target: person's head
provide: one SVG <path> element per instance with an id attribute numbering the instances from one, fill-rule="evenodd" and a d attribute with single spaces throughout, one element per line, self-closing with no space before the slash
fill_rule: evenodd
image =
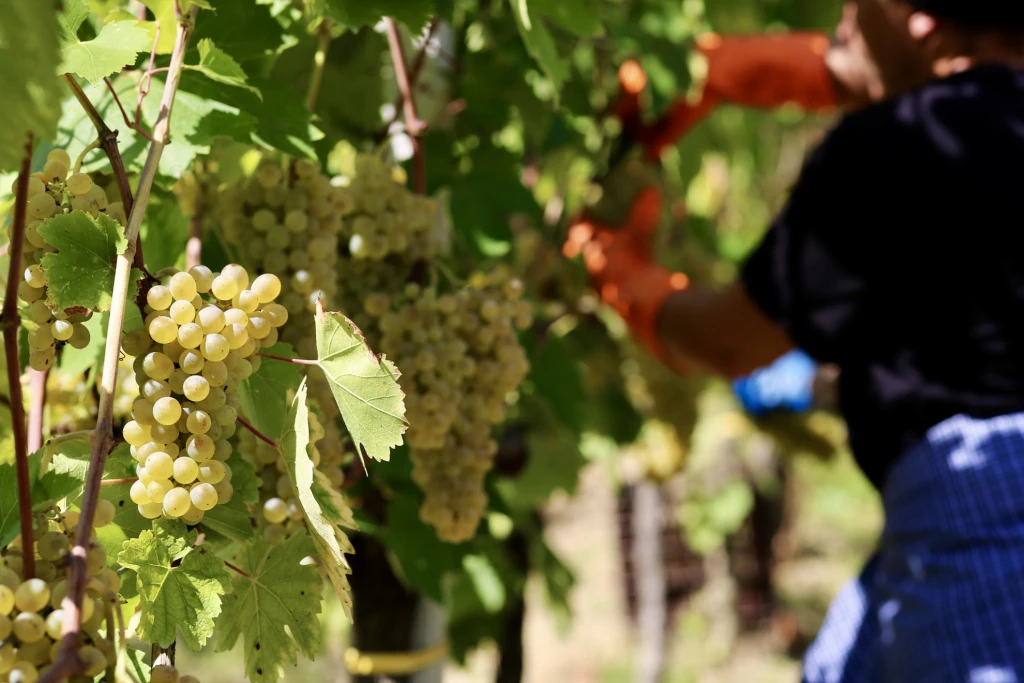
<path id="1" fill-rule="evenodd" d="M 1024 66 L 1024 4 L 1013 0 L 856 0 L 846 3 L 844 15 L 836 36 L 851 50 L 859 53 L 869 72 L 870 89 L 873 100 L 895 95 L 918 86 L 929 80 L 965 70 L 982 63 L 1000 63 Z"/>

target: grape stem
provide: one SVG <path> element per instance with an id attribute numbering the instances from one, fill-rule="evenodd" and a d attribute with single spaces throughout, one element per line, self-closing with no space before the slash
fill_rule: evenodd
<path id="1" fill-rule="evenodd" d="M 318 42 L 318 48 L 314 56 L 314 67 L 311 75 L 306 98 L 306 108 L 310 113 L 314 111 L 321 85 L 326 62 L 326 56 L 332 39 L 331 32 L 331 27 L 327 20 L 322 20 L 317 28 Z"/>
<path id="2" fill-rule="evenodd" d="M 225 561 L 224 563 L 227 568 L 233 571 L 246 578 L 251 579 L 252 577 L 247 573 L 229 562 Z"/>
<path id="3" fill-rule="evenodd" d="M 28 453 L 34 453 L 42 447 L 43 435 L 43 415 L 46 398 L 46 385 L 49 371 L 38 371 L 30 368 L 30 409 L 28 421 Z"/>
<path id="4" fill-rule="evenodd" d="M 237 416 L 237 422 L 247 429 L 257 437 L 266 443 L 276 448 L 279 447 L 277 443 L 263 434 L 241 416 Z"/>
<path id="5" fill-rule="evenodd" d="M 60 650 L 54 662 L 39 679 L 39 683 L 56 683 L 82 671 L 84 663 L 77 654 L 81 641 L 82 604 L 88 577 L 86 558 L 107 456 L 113 445 L 113 410 L 127 297 L 140 228 L 162 153 L 169 142 L 170 118 L 181 75 L 188 43 L 199 7 L 193 6 L 190 12 L 179 22 L 158 116 L 153 127 L 153 139 L 141 172 L 133 206 L 128 218 L 125 235 L 128 246 L 124 254 L 117 256 L 104 355 L 103 371 L 99 388 L 100 402 L 96 427 L 91 438 L 91 454 L 75 541 L 69 557 L 68 592 L 62 603 L 64 618 Z M 17 353 L 7 359 L 17 362 Z"/>
<path id="6" fill-rule="evenodd" d="M 117 93 L 109 79 L 105 77 L 104 81 L 110 92 L 121 113 L 126 126 L 148 140 L 152 141 L 152 136 L 143 128 L 138 120 L 133 122 L 129 118 L 126 111 L 123 106 Z"/>
<path id="7" fill-rule="evenodd" d="M 413 187 L 416 193 L 421 195 L 426 193 L 426 178 L 425 159 L 421 136 L 426 125 L 418 116 L 412 84 L 397 24 L 392 17 L 384 17 L 385 25 L 397 82 L 402 97 L 406 131 L 410 138 L 413 148 Z"/>
<path id="8" fill-rule="evenodd" d="M 107 155 L 118 189 L 126 216 L 131 215 L 134 205 L 134 199 L 123 161 L 119 151 L 117 139 L 118 131 L 109 128 L 73 75 L 66 72 L 63 76 L 68 86 L 96 129 L 99 145 Z M 136 237 L 134 266 L 146 275 L 145 283 L 141 286 L 135 303 L 145 318 L 144 308 L 146 304 L 145 295 L 154 279 L 145 267 L 141 241 L 141 237 Z M 109 79 L 104 79 L 109 89 L 123 114 L 124 110 Z M 139 131 L 128 122 L 125 115 L 125 120 L 129 127 Z"/>
<path id="9" fill-rule="evenodd" d="M 415 86 L 419 76 L 426 62 L 427 51 L 434 34 L 440 23 L 440 18 L 435 17 L 430 24 L 423 42 L 416 55 L 409 71 L 409 78 L 411 87 Z M 393 105 L 394 113 L 376 137 L 377 142 L 382 142 L 386 139 L 391 128 L 398 120 L 403 110 L 404 97 L 400 94 Z"/>
<path id="10" fill-rule="evenodd" d="M 203 225 L 202 225 L 204 208 L 201 197 L 197 197 L 194 213 L 191 218 L 189 224 L 189 237 L 186 244 L 185 265 L 187 270 L 201 264 Z"/>
<path id="11" fill-rule="evenodd" d="M 100 486 L 105 486 L 125 484 L 130 484 L 138 481 L 138 478 L 132 477 L 127 478 L 109 479 L 105 479 L 100 482 Z"/>
<path id="12" fill-rule="evenodd" d="M 319 365 L 319 361 L 315 360 L 292 358 L 284 357 L 276 355 L 263 353 L 257 353 L 258 356 L 295 364 L 315 366 Z"/>
<path id="13" fill-rule="evenodd" d="M 9 269 L 4 302 L 0 318 L 3 334 L 9 390 L 10 406 L 15 446 L 15 462 L 19 509 L 19 518 L 23 547 L 30 550 L 24 553 L 24 579 L 34 578 L 34 549 L 33 523 L 26 429 L 26 419 L 20 377 L 18 339 L 20 320 L 18 309 L 18 285 L 23 280 L 21 272 L 21 261 L 25 236 L 29 182 L 33 144 L 33 134 L 29 131 L 25 147 L 25 153 L 18 175 L 11 240 Z"/>

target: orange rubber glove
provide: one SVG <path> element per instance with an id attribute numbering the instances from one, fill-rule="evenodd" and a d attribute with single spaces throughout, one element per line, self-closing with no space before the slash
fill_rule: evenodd
<path id="1" fill-rule="evenodd" d="M 581 254 L 595 290 L 624 320 L 634 337 L 657 358 L 684 374 L 691 369 L 672 358 L 657 335 L 657 321 L 667 297 L 689 286 L 689 278 L 684 273 L 672 272 L 656 264 L 651 254 L 653 233 L 661 217 L 662 197 L 653 163 L 665 150 L 723 102 L 767 109 L 793 102 L 809 110 L 827 111 L 836 107 L 835 87 L 824 59 L 831 43 L 826 35 L 815 33 L 792 33 L 776 35 L 725 38 L 709 33 L 697 42 L 708 62 L 708 75 L 699 101 L 695 104 L 679 98 L 664 116 L 652 124 L 643 123 L 640 96 L 647 84 L 646 74 L 636 62 L 627 62 L 619 69 L 619 97 L 613 110 L 622 123 L 622 138 L 640 143 L 643 159 L 626 159 L 603 180 L 604 197 L 572 225 L 562 251 L 569 259 Z"/>

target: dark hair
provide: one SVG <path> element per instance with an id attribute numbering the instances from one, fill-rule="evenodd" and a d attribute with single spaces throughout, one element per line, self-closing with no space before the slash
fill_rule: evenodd
<path id="1" fill-rule="evenodd" d="M 939 18 L 946 19 L 967 27 L 1000 31 L 1005 30 L 1012 32 L 1024 29 L 1024 3 L 1017 0 L 909 0 L 910 4 Z"/>

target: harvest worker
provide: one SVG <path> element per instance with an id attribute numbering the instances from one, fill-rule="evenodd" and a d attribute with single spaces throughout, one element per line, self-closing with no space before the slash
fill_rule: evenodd
<path id="1" fill-rule="evenodd" d="M 619 110 L 627 131 L 647 151 L 642 160 L 627 160 L 605 182 L 606 200 L 570 230 L 567 254 L 581 253 L 595 287 L 648 349 L 682 373 L 699 367 L 730 377 L 744 376 L 797 348 L 840 369 L 840 402 L 856 461 L 882 494 L 887 521 L 877 554 L 835 600 L 804 662 L 805 682 L 1024 683 L 1024 202 L 1024 3 L 1007 0 L 859 0 L 851 5 L 838 47 L 822 49 L 804 35 L 804 44 L 817 58 L 788 60 L 796 53 L 767 51 L 742 80 L 742 59 L 717 61 L 734 69 L 732 82 L 717 75 L 715 49 L 729 50 L 729 39 L 704 41 L 709 60 L 705 103 L 679 105 L 658 126 L 640 126 L 637 101 L 626 98 Z M 877 101 L 843 115 L 806 162 L 787 204 L 743 267 L 739 281 L 719 291 L 703 289 L 654 263 L 649 240 L 663 202 L 652 170 L 662 148 L 720 101 L 773 107 L 780 96 L 819 110 L 864 99 Z M 636 93 L 637 75 L 625 69 L 627 92 Z"/>

